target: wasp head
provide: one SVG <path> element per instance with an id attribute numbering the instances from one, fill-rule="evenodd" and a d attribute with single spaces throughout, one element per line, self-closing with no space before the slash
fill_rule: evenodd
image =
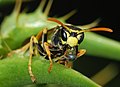
<path id="1" fill-rule="evenodd" d="M 80 33 L 78 32 L 82 30 L 81 29 L 75 26 L 71 25 L 64 25 L 66 26 L 70 29 L 69 30 L 61 26 L 60 30 L 61 28 L 61 40 L 63 44 L 66 44 L 70 46 L 71 47 L 77 46 L 79 44 L 83 41 L 84 37 L 84 32 L 80 32 Z"/>

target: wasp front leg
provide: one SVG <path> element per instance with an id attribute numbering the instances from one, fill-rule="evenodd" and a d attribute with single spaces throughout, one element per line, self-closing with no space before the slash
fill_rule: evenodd
<path id="1" fill-rule="evenodd" d="M 19 49 L 15 50 L 12 51 L 7 54 L 7 56 L 12 56 L 14 54 L 21 54 L 23 56 L 24 53 L 29 49 L 30 43 L 27 43 L 26 45 Z"/>
<path id="2" fill-rule="evenodd" d="M 28 66 L 28 71 L 30 75 L 32 82 L 35 82 L 36 80 L 36 79 L 32 71 L 31 64 L 32 66 L 32 57 L 33 55 L 37 55 L 39 51 L 39 54 L 44 55 L 45 55 L 45 51 L 44 51 L 43 47 L 42 47 L 40 42 L 38 42 L 40 39 L 45 38 L 44 35 L 44 30 L 42 31 L 40 31 L 35 38 L 35 36 L 33 36 L 31 37 L 29 45 L 29 52 L 30 54 Z M 42 43 L 44 41 L 43 39 Z M 34 50 L 34 51 L 33 52 L 33 50 Z"/>
<path id="3" fill-rule="evenodd" d="M 44 29 L 43 32 L 42 41 L 43 47 L 48 57 L 50 62 L 50 65 L 48 69 L 49 74 L 52 68 L 53 62 L 52 62 L 50 49 L 50 47 L 49 49 L 50 45 L 51 44 L 47 43 L 47 29 Z"/>
<path id="4" fill-rule="evenodd" d="M 77 57 L 78 58 L 86 53 L 86 50 L 84 49 L 80 49 L 82 50 L 78 50 Z"/>
<path id="5" fill-rule="evenodd" d="M 30 55 L 28 65 L 28 71 L 30 75 L 32 82 L 35 82 L 36 80 L 36 79 L 32 71 L 31 64 L 32 66 L 32 57 L 34 53 L 33 50 L 34 50 L 34 46 L 32 45 L 38 46 L 34 44 L 38 44 L 38 41 L 35 36 L 32 36 L 30 40 L 30 49 L 29 47 Z M 37 47 L 35 47 L 36 52 L 37 51 Z"/>

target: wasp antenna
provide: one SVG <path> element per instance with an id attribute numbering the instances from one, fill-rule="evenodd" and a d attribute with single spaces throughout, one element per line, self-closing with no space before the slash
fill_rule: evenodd
<path id="1" fill-rule="evenodd" d="M 55 18 L 48 18 L 47 20 L 55 22 L 63 26 L 64 24 Z"/>
<path id="2" fill-rule="evenodd" d="M 51 21 L 55 22 L 59 24 L 69 31 L 70 33 L 71 31 L 68 27 L 58 20 L 54 18 L 48 18 L 49 21 Z"/>
<path id="3" fill-rule="evenodd" d="M 86 31 L 102 31 L 113 32 L 113 30 L 109 28 L 106 28 L 103 27 L 99 28 L 93 28 Z"/>
<path id="4" fill-rule="evenodd" d="M 102 27 L 100 28 L 95 28 L 82 30 L 78 33 L 86 32 L 95 31 L 104 31 L 109 32 L 113 32 L 113 30 L 109 28 L 106 28 Z"/>

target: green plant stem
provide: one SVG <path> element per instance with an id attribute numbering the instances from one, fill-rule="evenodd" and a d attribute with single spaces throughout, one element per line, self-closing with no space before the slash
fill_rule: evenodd
<path id="1" fill-rule="evenodd" d="M 52 72 L 48 73 L 49 61 L 45 60 L 46 59 L 41 60 L 41 56 L 39 60 L 38 57 L 34 57 L 32 64 L 32 66 L 33 72 L 37 80 L 37 83 L 35 84 L 60 84 L 77 87 L 100 87 L 100 86 L 92 81 L 91 80 L 80 73 L 68 68 L 67 68 L 62 65 L 54 63 L 56 64 L 53 64 Z M 21 58 L 14 55 L 14 57 L 1 60 L 0 61 L 0 87 L 21 87 L 27 85 L 32 84 L 30 77 L 28 73 L 28 58 Z"/>
<path id="2" fill-rule="evenodd" d="M 109 59 L 118 60 L 120 61 L 120 42 L 115 41 L 111 39 L 105 37 L 94 33 L 87 32 L 85 35 L 85 38 L 83 42 L 79 47 L 80 48 L 85 48 L 87 50 L 87 54 L 90 55 L 97 56 Z"/>

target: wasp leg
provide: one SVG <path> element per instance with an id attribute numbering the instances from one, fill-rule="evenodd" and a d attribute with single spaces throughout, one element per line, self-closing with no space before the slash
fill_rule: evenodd
<path id="1" fill-rule="evenodd" d="M 16 53 L 23 54 L 29 49 L 29 47 L 30 43 L 27 43 L 26 45 L 19 49 L 15 50 L 12 51 L 7 54 L 7 56 L 10 56 Z"/>
<path id="2" fill-rule="evenodd" d="M 31 37 L 31 39 L 30 39 L 30 43 L 29 43 L 29 51 L 30 51 L 29 63 L 28 63 L 28 72 L 29 72 L 32 82 L 36 82 L 36 79 L 32 71 L 31 65 L 32 65 L 32 57 L 34 53 L 36 55 L 38 54 L 38 51 L 41 55 L 45 55 L 45 53 L 43 47 L 40 44 L 38 44 L 38 42 L 39 40 L 42 39 L 42 36 L 43 36 L 43 31 L 41 31 L 36 35 L 36 37 L 34 36 Z M 34 45 L 35 47 L 32 46 Z M 33 50 L 35 51 L 33 52 Z M 34 49 L 35 49 L 35 50 Z"/>
<path id="3" fill-rule="evenodd" d="M 65 66 L 68 68 L 72 68 L 73 64 L 73 62 L 67 61 L 65 61 Z"/>
<path id="4" fill-rule="evenodd" d="M 36 37 L 32 36 L 30 40 L 30 49 L 29 47 L 30 55 L 28 65 L 28 71 L 30 75 L 32 82 L 35 82 L 36 80 L 36 79 L 32 71 L 31 65 L 32 63 L 32 55 L 34 54 L 33 49 L 33 44 L 38 44 L 38 39 L 37 41 Z"/>
<path id="5" fill-rule="evenodd" d="M 72 68 L 73 64 L 74 63 L 66 60 L 58 60 L 58 62 L 57 63 L 65 65 L 65 67 L 70 68 Z"/>
<path id="6" fill-rule="evenodd" d="M 49 74 L 52 68 L 52 64 L 53 64 L 51 57 L 51 53 L 49 48 L 50 44 L 48 43 L 47 42 L 47 29 L 44 29 L 43 31 L 42 40 L 42 44 L 45 51 L 48 57 L 50 62 L 50 66 L 49 66 L 48 70 Z"/>
<path id="7" fill-rule="evenodd" d="M 84 49 L 80 49 L 82 50 L 79 50 L 77 54 L 77 58 L 78 58 L 83 55 L 85 54 L 86 50 Z M 72 68 L 73 64 L 73 62 L 69 61 L 65 61 L 65 66 L 69 68 Z"/>
<path id="8" fill-rule="evenodd" d="M 73 62 L 69 61 L 65 60 L 67 61 L 64 61 L 64 65 L 68 68 L 72 68 L 73 64 Z M 77 58 L 78 58 L 83 55 L 85 54 L 86 50 L 84 49 L 80 49 L 82 50 L 79 50 L 77 54 Z"/>
<path id="9" fill-rule="evenodd" d="M 49 44 L 46 42 L 44 42 L 44 47 L 47 54 L 50 62 L 50 65 L 48 69 L 49 74 L 52 68 L 53 63 L 51 57 L 51 53 L 49 48 Z"/>
<path id="10" fill-rule="evenodd" d="M 86 50 L 84 49 L 80 49 L 82 50 L 79 50 L 77 54 L 77 58 L 78 58 L 86 53 Z"/>
<path id="11" fill-rule="evenodd" d="M 30 46 L 30 42 L 26 44 L 26 45 L 19 49 L 15 50 L 12 51 L 7 54 L 7 56 L 10 56 L 14 54 L 15 53 L 19 53 L 23 54 L 28 50 Z M 42 31 L 41 31 L 37 34 L 36 39 L 39 40 L 42 36 Z"/>

